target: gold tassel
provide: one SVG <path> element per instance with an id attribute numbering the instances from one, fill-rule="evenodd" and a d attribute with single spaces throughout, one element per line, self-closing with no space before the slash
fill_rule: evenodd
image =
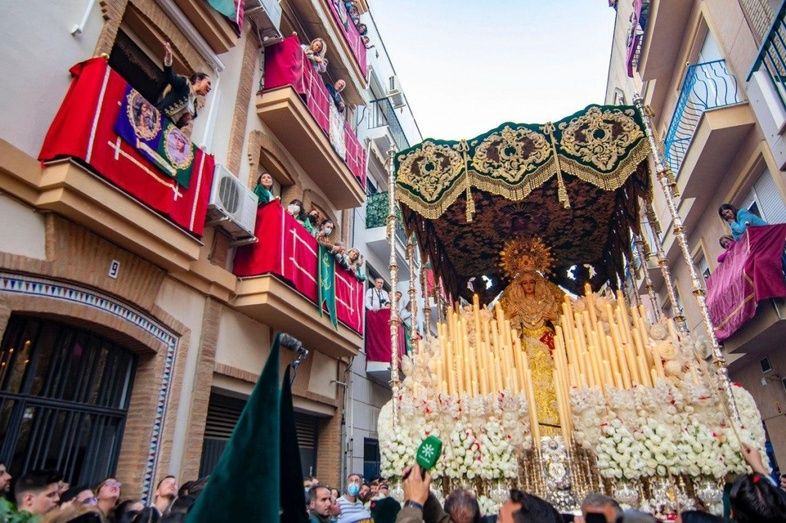
<path id="1" fill-rule="evenodd" d="M 555 128 L 552 122 L 548 122 L 541 128 L 544 133 L 548 135 L 552 147 L 552 151 L 556 165 L 556 170 L 558 185 L 558 200 L 566 210 L 570 208 L 570 203 L 562 173 L 559 157 L 554 136 L 554 132 Z"/>
<path id="2" fill-rule="evenodd" d="M 469 169 L 468 168 L 468 156 L 469 146 L 466 139 L 461 139 L 457 147 L 462 154 L 464 163 L 464 167 L 466 196 L 466 222 L 471 223 L 473 222 L 475 210 L 474 200 L 471 191 L 471 185 L 472 183 Z"/>

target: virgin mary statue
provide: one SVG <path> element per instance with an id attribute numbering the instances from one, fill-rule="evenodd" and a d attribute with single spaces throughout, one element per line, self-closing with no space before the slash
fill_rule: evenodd
<path id="1" fill-rule="evenodd" d="M 538 237 L 509 240 L 501 253 L 501 265 L 511 282 L 504 291 L 500 302 L 506 317 L 520 334 L 523 349 L 527 352 L 531 367 L 537 413 L 542 434 L 556 434 L 559 427 L 559 420 L 553 374 L 554 326 L 558 323 L 560 306 L 565 295 L 559 287 L 545 277 L 554 262 L 549 249 Z"/>

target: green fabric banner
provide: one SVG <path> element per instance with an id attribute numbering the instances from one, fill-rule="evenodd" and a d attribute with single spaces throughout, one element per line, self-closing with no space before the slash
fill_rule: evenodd
<path id="1" fill-rule="evenodd" d="M 319 247 L 318 288 L 318 309 L 321 317 L 323 314 L 323 305 L 327 308 L 331 322 L 336 329 L 337 327 L 336 297 L 335 288 L 335 260 L 333 256 L 321 243 Z"/>
<path id="2" fill-rule="evenodd" d="M 303 488 L 303 476 L 298 443 L 291 385 L 291 367 L 287 365 L 282 384 L 281 407 L 280 419 L 281 425 L 280 442 L 281 446 L 280 457 L 281 498 L 280 502 L 281 512 L 280 521 L 291 523 L 308 523 L 305 494 Z"/>
<path id="3" fill-rule="evenodd" d="M 246 404 L 216 467 L 210 475 L 208 483 L 186 518 L 187 523 L 233 523 L 240 521 L 276 522 L 280 519 L 281 467 L 281 414 L 282 396 L 279 378 L 279 336 L 277 335 L 264 368 L 254 389 Z M 287 484 L 284 488 L 291 489 L 291 485 Z M 302 491 L 302 484 L 296 489 Z"/>
<path id="4" fill-rule="evenodd" d="M 185 134 L 178 128 L 173 123 L 169 122 L 162 133 L 158 149 L 159 156 L 167 160 L 167 165 L 175 169 L 175 173 L 167 172 L 177 180 L 178 184 L 185 188 L 189 187 L 193 166 L 193 162 L 196 152 L 196 148 Z"/>

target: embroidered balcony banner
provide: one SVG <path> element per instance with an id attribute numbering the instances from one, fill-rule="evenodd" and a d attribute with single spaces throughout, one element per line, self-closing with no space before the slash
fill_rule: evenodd
<path id="1" fill-rule="evenodd" d="M 162 172 L 171 178 L 175 178 L 178 184 L 185 188 L 189 186 L 196 149 L 188 137 L 167 118 L 159 112 L 157 108 L 134 89 L 128 85 L 115 126 L 115 131 L 129 144 L 133 146 L 145 157 Z"/>
<path id="2" fill-rule="evenodd" d="M 337 328 L 335 272 L 335 258 L 321 243 L 318 247 L 318 258 L 319 262 L 318 275 L 318 296 L 317 305 L 321 317 L 323 314 L 323 307 L 326 308 L 333 326 Z"/>
<path id="3" fill-rule="evenodd" d="M 202 235 L 215 164 L 213 156 L 189 144 L 186 150 L 194 154 L 188 166 L 189 178 L 186 186 L 178 182 L 177 175 L 165 174 L 158 164 L 150 158 L 155 155 L 144 154 L 136 147 L 136 134 L 132 127 L 131 136 L 121 137 L 116 128 L 124 102 L 128 101 L 129 85 L 120 75 L 109 67 L 106 59 L 98 57 L 75 65 L 70 69 L 73 79 L 65 98 L 47 133 L 38 159 L 45 163 L 70 158 L 87 167 L 92 172 L 172 221 L 178 226 L 196 235 Z M 162 128 L 155 134 L 165 137 L 166 129 L 161 120 L 153 118 L 139 104 L 137 110 L 138 121 L 155 129 L 157 120 Z M 148 142 L 149 151 L 165 158 L 166 152 L 156 149 L 158 142 Z"/>

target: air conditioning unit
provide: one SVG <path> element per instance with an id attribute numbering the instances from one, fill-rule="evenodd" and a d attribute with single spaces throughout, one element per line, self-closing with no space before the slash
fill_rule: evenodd
<path id="1" fill-rule="evenodd" d="M 258 197 L 249 189 L 223 165 L 216 164 L 210 198 L 208 206 L 208 224 L 220 226 L 234 238 L 240 240 L 254 238 Z"/>
<path id="2" fill-rule="evenodd" d="M 245 18 L 252 22 L 259 42 L 264 46 L 268 46 L 280 42 L 283 38 L 280 29 L 280 24 L 282 15 L 282 11 L 278 0 L 245 0 Z"/>
<path id="3" fill-rule="evenodd" d="M 402 89 L 398 79 L 396 76 L 390 76 L 389 79 L 389 83 L 387 96 L 391 103 L 394 108 L 399 108 L 404 107 L 406 103 Z"/>

